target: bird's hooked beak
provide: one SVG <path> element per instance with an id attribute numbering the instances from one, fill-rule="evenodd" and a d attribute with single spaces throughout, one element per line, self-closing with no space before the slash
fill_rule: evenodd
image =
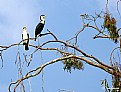
<path id="1" fill-rule="evenodd" d="M 46 18 L 46 15 L 44 15 L 43 18 Z"/>

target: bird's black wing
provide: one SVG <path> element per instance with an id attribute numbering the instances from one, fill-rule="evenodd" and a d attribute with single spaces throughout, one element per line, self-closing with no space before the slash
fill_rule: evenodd
<path id="1" fill-rule="evenodd" d="M 22 41 L 23 39 L 23 33 L 22 35 Z"/>
<path id="2" fill-rule="evenodd" d="M 35 36 L 36 36 L 42 32 L 44 25 L 45 24 L 39 23 L 36 27 L 35 32 Z"/>
<path id="3" fill-rule="evenodd" d="M 29 34 L 27 33 L 28 38 L 27 43 L 28 45 L 29 43 Z"/>
<path id="4" fill-rule="evenodd" d="M 38 23 L 37 27 L 36 25 L 36 30 L 40 28 L 41 24 L 42 23 Z"/>
<path id="5" fill-rule="evenodd" d="M 28 36 L 27 40 L 26 38 L 27 42 L 25 45 L 25 50 L 29 50 L 29 46 L 28 48 L 29 43 L 29 34 L 27 32 L 27 38 Z"/>
<path id="6" fill-rule="evenodd" d="M 39 33 L 39 29 L 40 23 L 36 26 L 35 33 L 35 39 Z"/>
<path id="7" fill-rule="evenodd" d="M 37 35 L 41 34 L 42 31 L 44 27 L 44 24 L 40 23 L 36 26 L 35 33 L 35 42 L 37 38 Z"/>

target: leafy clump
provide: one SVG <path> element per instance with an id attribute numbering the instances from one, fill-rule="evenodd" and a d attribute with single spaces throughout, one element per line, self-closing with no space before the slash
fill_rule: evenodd
<path id="1" fill-rule="evenodd" d="M 70 59 L 67 59 L 63 61 L 64 67 L 63 69 L 66 70 L 68 70 L 66 71 L 71 73 L 72 68 L 73 69 L 76 70 L 74 69 L 83 70 L 83 64 L 81 60 L 73 58 L 68 58 Z"/>
<path id="2" fill-rule="evenodd" d="M 116 25 L 116 19 L 114 17 L 110 17 L 110 16 L 107 12 L 104 17 L 104 25 L 103 23 L 104 28 L 107 28 L 109 34 L 111 39 L 116 43 L 119 41 L 117 40 L 119 36 Z"/>

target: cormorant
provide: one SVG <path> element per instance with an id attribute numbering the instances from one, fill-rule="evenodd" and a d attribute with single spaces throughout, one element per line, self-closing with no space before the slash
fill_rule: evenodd
<path id="1" fill-rule="evenodd" d="M 44 27 L 45 23 L 45 15 L 41 15 L 40 17 L 40 21 L 38 25 L 36 26 L 35 33 L 35 42 L 39 34 L 40 37 L 41 35 L 41 33 Z"/>
<path id="2" fill-rule="evenodd" d="M 25 27 L 23 27 L 23 31 L 22 35 L 23 45 L 25 45 L 25 50 L 29 50 L 28 43 L 29 45 L 29 35 L 27 31 L 27 28 Z"/>

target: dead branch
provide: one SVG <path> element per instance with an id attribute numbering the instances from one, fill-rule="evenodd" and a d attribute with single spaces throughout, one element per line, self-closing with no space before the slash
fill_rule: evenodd
<path id="1" fill-rule="evenodd" d="M 50 29 L 47 29 L 48 33 L 40 34 L 39 33 L 38 37 L 45 36 L 49 34 L 56 40 L 58 40 L 56 36 L 50 31 L 48 30 Z M 36 38 L 37 38 L 37 37 L 36 36 Z"/>
<path id="2" fill-rule="evenodd" d="M 93 62 L 83 57 L 74 55 L 70 55 L 65 57 L 55 59 L 42 65 L 37 68 L 33 70 L 32 70 L 26 74 L 26 75 L 19 79 L 15 82 L 13 82 L 10 84 L 8 90 L 9 88 L 9 92 L 11 92 L 11 89 L 10 89 L 12 85 L 15 85 L 14 90 L 14 92 L 16 92 L 16 89 L 21 82 L 27 79 L 38 75 L 38 73 L 39 75 L 41 71 L 47 66 L 57 62 L 60 61 L 70 58 L 74 58 L 79 59 L 84 61 L 90 65 L 95 66 L 93 67 L 97 67 L 113 75 L 114 75 L 113 69 L 112 71 L 109 67 L 110 66 L 107 67 L 101 64 Z M 121 73 L 118 73 L 119 76 L 121 76 Z M 32 72 L 35 72 L 33 75 Z"/>
<path id="3" fill-rule="evenodd" d="M 57 40 L 59 41 L 48 41 L 42 44 L 41 47 L 49 43 L 60 43 L 64 44 L 64 45 L 74 49 L 81 53 L 82 54 L 86 57 L 94 59 L 95 61 L 103 65 L 112 69 L 113 69 L 113 68 L 105 64 L 104 64 L 101 62 L 95 57 L 91 55 L 89 55 L 84 52 L 78 48 L 72 45 L 65 43 L 67 42 L 61 41 Z"/>
<path id="4" fill-rule="evenodd" d="M 14 88 L 14 92 L 15 92 L 15 91 L 17 87 L 22 81 L 31 77 L 33 77 L 39 74 L 45 66 L 52 64 L 56 62 L 61 61 L 65 59 L 71 58 L 71 57 L 79 59 L 84 61 L 90 65 L 100 68 L 107 72 L 111 74 L 115 74 L 113 72 L 113 67 L 107 65 L 103 63 L 95 57 L 91 55 L 86 54 L 86 53 L 74 46 L 66 43 L 67 42 L 61 41 L 57 40 L 59 41 L 48 41 L 44 43 L 39 47 L 32 45 L 28 45 L 35 48 L 38 48 L 40 50 L 55 50 L 61 53 L 66 53 L 70 55 L 62 58 L 60 58 L 53 60 L 52 61 L 42 65 L 42 66 L 39 67 L 33 70 L 32 70 L 29 72 L 23 77 L 15 82 L 12 82 L 9 87 L 9 92 L 10 92 L 10 89 L 11 85 L 15 84 L 16 86 Z M 57 48 L 42 48 L 43 46 L 49 44 L 50 43 L 59 43 L 64 44 L 64 45 L 74 49 L 81 53 L 81 54 L 85 56 L 86 57 L 83 57 L 72 55 L 68 52 L 64 52 L 60 50 Z M 88 58 L 92 58 L 95 62 L 91 62 L 93 61 L 86 59 Z M 34 72 L 35 72 L 37 73 L 34 74 L 30 74 Z M 96 61 L 98 63 L 95 63 Z"/>
<path id="5" fill-rule="evenodd" d="M 119 9 L 119 3 L 121 0 L 118 0 L 117 3 L 117 11 L 120 17 L 121 20 L 121 15 Z"/>

